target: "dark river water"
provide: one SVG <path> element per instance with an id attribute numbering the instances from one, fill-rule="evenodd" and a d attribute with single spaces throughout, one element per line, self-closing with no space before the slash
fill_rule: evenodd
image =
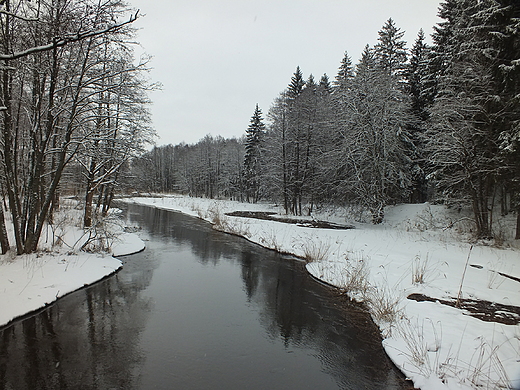
<path id="1" fill-rule="evenodd" d="M 0 389 L 354 389 L 406 389 L 401 376 L 391 364 L 382 349 L 377 330 L 366 314 L 337 296 L 327 287 L 315 281 L 306 273 L 302 262 L 266 250 L 243 239 L 214 231 L 207 223 L 176 213 L 138 206 L 128 206 L 127 219 L 142 226 L 141 237 L 146 240 L 147 249 L 139 254 L 123 257 L 124 267 L 120 272 L 96 284 L 66 296 L 40 313 L 16 322 L 0 330 Z"/>

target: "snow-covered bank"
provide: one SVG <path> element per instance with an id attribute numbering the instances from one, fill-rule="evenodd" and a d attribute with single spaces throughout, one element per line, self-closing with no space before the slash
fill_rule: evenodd
<path id="1" fill-rule="evenodd" d="M 464 238 L 466 220 L 460 212 L 429 204 L 396 206 L 386 209 L 386 222 L 379 226 L 354 222 L 336 214 L 316 216 L 333 222 L 356 225 L 356 229 L 346 230 L 317 229 L 268 220 L 226 216 L 227 211 L 280 211 L 274 206 L 182 197 L 163 197 L 159 198 L 132 198 L 125 201 L 166 209 L 175 210 L 210 221 L 218 228 L 244 237 L 263 246 L 314 260 L 306 265 L 312 276 L 342 288 L 348 287 L 356 298 L 366 301 L 372 315 L 382 332 L 384 348 L 400 369 L 422 390 L 473 389 L 520 388 L 520 328 L 517 314 L 505 314 L 513 325 L 487 321 L 468 315 L 468 310 L 440 303 L 459 298 L 520 307 L 520 250 L 516 248 L 501 248 L 477 243 L 473 245 Z M 433 302 L 407 299 L 410 293 L 433 298 Z"/>
<path id="2" fill-rule="evenodd" d="M 120 256 L 137 252 L 144 250 L 144 242 L 134 233 L 120 233 L 112 246 L 112 254 L 91 254 L 71 249 L 78 241 L 77 237 L 82 235 L 82 230 L 69 227 L 68 231 L 62 237 L 63 243 L 62 247 L 47 250 L 35 254 L 16 256 L 12 253 L 0 256 L 0 326 L 6 325 L 14 319 L 40 309 L 52 303 L 61 297 L 85 286 L 96 282 L 114 273 L 122 267 L 122 261 L 112 256 Z"/>

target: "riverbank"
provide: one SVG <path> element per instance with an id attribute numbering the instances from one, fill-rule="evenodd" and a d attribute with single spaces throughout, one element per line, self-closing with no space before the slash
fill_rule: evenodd
<path id="1" fill-rule="evenodd" d="M 49 231 L 41 241 L 41 251 L 33 254 L 16 256 L 13 252 L 0 256 L 0 326 L 4 326 L 17 319 L 39 310 L 53 303 L 58 299 L 68 294 L 105 278 L 117 272 L 122 266 L 121 260 L 113 256 L 122 256 L 138 252 L 144 249 L 144 242 L 134 233 L 123 232 L 118 225 L 111 226 L 112 244 L 109 252 L 99 253 L 86 253 L 78 249 L 88 238 L 84 231 L 71 224 L 62 224 L 53 231 Z M 56 234 L 60 237 L 61 244 L 50 246 L 51 241 L 56 241 Z M 68 210 L 67 220 L 72 220 L 72 211 Z"/>
<path id="2" fill-rule="evenodd" d="M 351 297 L 365 302 L 381 331 L 385 350 L 398 367 L 422 390 L 490 388 L 520 388 L 520 317 L 511 308 L 520 307 L 520 250 L 507 245 L 507 220 L 501 222 L 504 233 L 504 242 L 471 243 L 470 222 L 463 212 L 427 204 L 394 206 L 386 210 L 385 223 L 379 226 L 357 222 L 363 216 L 352 210 L 322 212 L 315 218 L 341 225 L 353 225 L 354 229 L 326 229 L 279 221 L 225 215 L 234 212 L 280 213 L 276 206 L 182 197 L 162 197 L 158 198 L 131 198 L 124 201 L 180 212 L 210 221 L 217 229 L 242 236 L 267 248 L 292 254 L 308 261 L 307 269 L 313 276 L 348 292 Z M 476 302 L 476 311 L 470 308 L 470 302 Z M 500 310 L 493 311 L 494 304 L 501 304 Z"/>

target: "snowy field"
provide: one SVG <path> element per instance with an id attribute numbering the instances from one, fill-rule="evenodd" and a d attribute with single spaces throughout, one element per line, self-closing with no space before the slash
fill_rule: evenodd
<path id="1" fill-rule="evenodd" d="M 321 212 L 313 218 L 356 227 L 348 230 L 319 229 L 275 221 L 224 215 L 234 211 L 279 212 L 279 208 L 273 205 L 242 203 L 183 197 L 162 197 L 158 198 L 129 198 L 126 202 L 143 204 L 163 209 L 175 210 L 210 221 L 218 229 L 242 236 L 265 247 L 293 254 L 307 261 L 307 269 L 316 278 L 345 290 L 354 298 L 367 304 L 374 320 L 380 327 L 385 350 L 398 367 L 422 390 L 520 388 L 520 317 L 517 313 L 520 306 L 520 254 L 519 243 L 509 239 L 514 230 L 513 217 L 496 223 L 502 232 L 503 242 L 471 242 L 471 222 L 465 212 L 428 204 L 400 205 L 387 208 L 384 223 L 378 226 L 360 222 L 361 216 L 354 210 Z M 483 320 L 486 315 L 498 321 Z M 38 268 L 31 275 L 41 274 Z"/>
<path id="2" fill-rule="evenodd" d="M 61 215 L 57 215 L 55 219 L 61 218 L 53 230 L 49 228 L 42 237 L 40 244 L 41 252 L 28 255 L 15 256 L 14 249 L 6 255 L 0 255 L 0 326 L 5 325 L 16 318 L 40 309 L 50 304 L 59 298 L 82 287 L 96 282 L 112 274 L 122 267 L 122 261 L 112 256 L 119 256 L 138 252 L 144 249 L 144 242 L 134 233 L 125 233 L 117 223 L 108 227 L 111 232 L 109 239 L 111 247 L 109 253 L 96 254 L 83 252 L 78 249 L 87 242 L 89 235 L 81 229 L 77 228 L 71 223 L 77 215 L 76 210 L 72 209 L 65 209 Z M 60 245 L 49 245 L 53 242 L 59 241 Z M 12 246 L 15 238 L 11 236 L 10 241 Z M 111 220 L 116 221 L 117 217 Z"/>

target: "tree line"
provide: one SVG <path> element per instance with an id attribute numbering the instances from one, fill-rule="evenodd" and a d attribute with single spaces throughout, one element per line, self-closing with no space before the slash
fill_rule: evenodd
<path id="1" fill-rule="evenodd" d="M 74 193 L 83 199 L 85 228 L 91 227 L 97 211 L 106 213 L 119 182 L 122 170 L 127 169 L 129 160 L 143 153 L 145 145 L 152 141 L 153 132 L 150 126 L 147 91 L 154 86 L 146 80 L 147 60 L 135 61 L 131 44 L 135 34 L 131 25 L 139 15 L 120 0 L 97 1 L 93 0 L 1 0 L 0 7 L 0 191 L 3 200 L 0 209 L 0 241 L 2 254 L 11 249 L 5 221 L 12 223 L 14 230 L 14 245 L 18 254 L 35 252 L 44 227 L 53 221 L 53 215 L 59 207 L 60 195 Z"/>
<path id="2" fill-rule="evenodd" d="M 318 204 L 356 204 L 369 211 L 374 223 L 383 222 L 385 206 L 399 202 L 442 202 L 449 205 L 470 205 L 473 209 L 477 237 L 482 238 L 492 237 L 494 215 L 515 212 L 517 216 L 517 240 L 520 236 L 520 5 L 516 0 L 445 0 L 439 7 L 440 23 L 435 26 L 431 45 L 426 43 L 424 34 L 421 30 L 411 48 L 407 48 L 401 31 L 391 18 L 382 27 L 376 44 L 365 48 L 358 63 L 354 65 L 347 52 L 333 81 L 325 74 L 317 81 L 311 74 L 305 79 L 300 68 L 296 68 L 286 89 L 277 96 L 264 119 L 257 105 L 245 134 L 240 140 L 208 136 L 196 144 L 159 147 L 133 163 L 135 175 L 141 178 L 138 189 L 150 191 L 179 191 L 195 196 L 224 197 L 255 202 L 263 199 L 279 202 L 288 214 L 310 213 Z M 153 180 L 144 173 L 154 171 Z"/>

